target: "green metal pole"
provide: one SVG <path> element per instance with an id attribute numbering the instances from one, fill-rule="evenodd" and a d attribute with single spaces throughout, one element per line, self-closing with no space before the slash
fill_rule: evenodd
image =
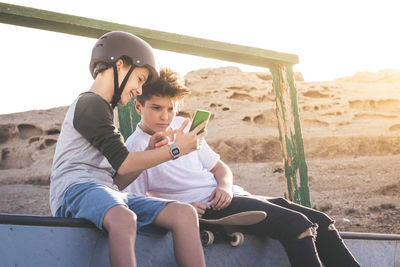
<path id="1" fill-rule="evenodd" d="M 282 155 L 285 167 L 285 175 L 287 182 L 287 188 L 286 197 L 290 200 L 305 206 L 311 207 L 308 180 L 307 168 L 298 110 L 297 99 L 297 92 L 294 81 L 294 73 L 291 65 L 276 65 L 270 68 L 273 79 L 273 83 L 276 99 L 276 114 L 278 121 L 278 126 L 282 151 Z"/>

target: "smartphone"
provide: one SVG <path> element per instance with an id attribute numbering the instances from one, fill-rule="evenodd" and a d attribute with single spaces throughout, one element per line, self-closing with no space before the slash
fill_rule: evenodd
<path id="1" fill-rule="evenodd" d="M 203 110 L 197 110 L 194 117 L 189 131 L 191 131 L 204 121 L 209 120 L 211 114 L 209 111 Z M 203 133 L 206 127 L 203 127 L 198 133 L 198 134 Z"/>

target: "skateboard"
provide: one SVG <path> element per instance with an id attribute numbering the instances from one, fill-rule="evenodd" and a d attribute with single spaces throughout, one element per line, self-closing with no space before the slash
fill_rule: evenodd
<path id="1" fill-rule="evenodd" d="M 241 226 L 250 225 L 258 223 L 263 220 L 267 217 L 266 213 L 262 211 L 245 211 L 217 219 L 209 219 L 199 218 L 200 226 L 200 235 L 203 246 L 209 246 L 214 243 L 216 239 L 228 240 L 233 247 L 241 246 L 244 242 L 244 236 L 242 232 L 236 227 Z"/>

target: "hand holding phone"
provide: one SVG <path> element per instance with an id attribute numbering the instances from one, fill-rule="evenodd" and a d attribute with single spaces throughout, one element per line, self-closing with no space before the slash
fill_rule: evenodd
<path id="1" fill-rule="evenodd" d="M 211 114 L 209 111 L 203 110 L 197 110 L 196 112 L 193 120 L 189 131 L 191 131 L 204 121 L 209 120 Z M 197 134 L 203 133 L 206 127 L 205 127 L 201 129 Z"/>

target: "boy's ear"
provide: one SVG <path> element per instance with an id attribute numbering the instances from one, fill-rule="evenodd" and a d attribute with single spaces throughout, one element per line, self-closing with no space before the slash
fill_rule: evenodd
<path id="1" fill-rule="evenodd" d="M 141 104 L 136 98 L 134 101 L 134 105 L 136 110 L 139 115 L 142 115 L 141 108 L 142 110 L 142 106 Z"/>

